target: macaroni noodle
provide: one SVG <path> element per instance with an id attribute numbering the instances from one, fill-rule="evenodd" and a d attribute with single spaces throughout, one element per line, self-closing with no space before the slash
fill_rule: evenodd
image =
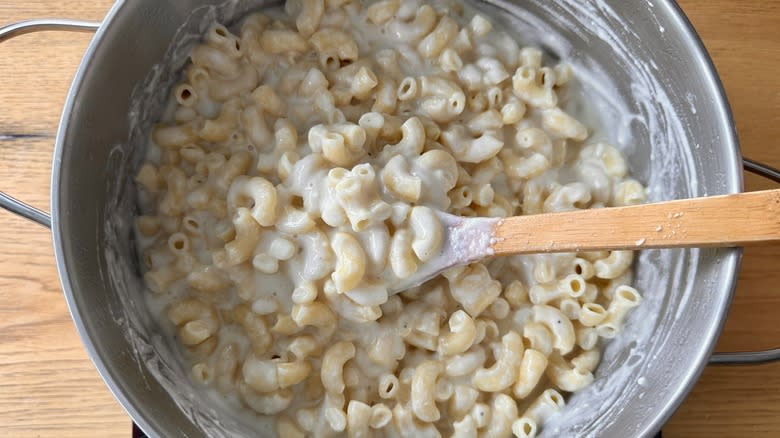
<path id="1" fill-rule="evenodd" d="M 446 236 L 436 210 L 463 216 L 505 216 L 635 204 L 646 200 L 645 188 L 634 178 L 619 148 L 589 139 L 590 129 L 564 108 L 575 73 L 566 63 L 547 66 L 540 50 L 522 46 L 484 17 L 448 0 L 381 0 L 365 6 L 355 0 L 288 0 L 284 9 L 249 15 L 235 27 L 214 23 L 192 52 L 181 82 L 172 89 L 170 109 L 152 131 L 146 159 L 136 174 L 141 210 L 135 222 L 145 280 L 163 326 L 172 331 L 183 346 L 193 380 L 269 419 L 280 436 L 384 436 L 533 437 L 564 405 L 563 392 L 578 391 L 593 381 L 604 339 L 615 338 L 642 297 L 630 284 L 633 253 L 628 251 L 504 257 L 460 267 L 393 297 L 387 285 L 408 277 L 441 252 Z"/>

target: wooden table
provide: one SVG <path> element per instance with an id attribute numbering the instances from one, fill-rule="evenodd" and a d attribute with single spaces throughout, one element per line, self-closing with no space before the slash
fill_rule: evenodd
<path id="1" fill-rule="evenodd" d="M 49 231 L 5 212 L 0 212 L 0 437 L 129 437 L 131 424 L 129 418 L 107 390 L 85 352 L 70 319 L 61 291 L 55 268 Z M 73 75 L 91 36 L 82 34 L 44 33 L 28 35 L 0 44 L 0 182 L 0 188 L 44 209 L 48 207 L 51 149 L 62 105 Z M 780 0 L 685 0 L 680 3 L 706 43 L 726 87 L 735 114 L 744 155 L 780 167 Z M 694 390 L 664 430 L 664 437 L 723 436 L 780 436 L 780 364 L 744 367 L 708 367 Z M 780 343 L 780 246 L 746 250 L 736 298 L 718 348 L 722 351 L 773 347 Z M 58 17 L 100 20 L 111 5 L 111 0 L 5 0 L 0 3 L 0 24 L 35 17 Z M 773 185 L 749 175 L 746 179 L 747 190 L 769 188 Z"/>

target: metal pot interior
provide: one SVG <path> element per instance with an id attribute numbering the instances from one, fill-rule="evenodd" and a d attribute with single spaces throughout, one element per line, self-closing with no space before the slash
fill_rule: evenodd
<path id="1" fill-rule="evenodd" d="M 93 360 L 109 386 L 137 423 L 152 436 L 265 436 L 242 416 L 206 401 L 204 394 L 191 383 L 177 348 L 162 337 L 143 300 L 144 292 L 132 238 L 132 219 L 135 208 L 132 177 L 146 144 L 151 123 L 161 115 L 163 103 L 193 44 L 214 18 L 230 24 L 250 10 L 260 9 L 269 2 L 188 0 L 176 2 L 118 1 L 88 50 L 66 103 L 55 152 L 52 197 L 55 250 L 64 290 L 75 321 Z M 569 60 L 575 66 L 587 104 L 596 109 L 589 116 L 609 127 L 607 137 L 627 153 L 632 174 L 649 186 L 652 201 L 736 192 L 741 189 L 740 156 L 728 107 L 710 62 L 684 16 L 672 1 L 620 2 L 561 0 L 556 2 L 491 0 L 472 3 L 525 43 L 543 47 L 549 56 Z M 641 436 L 655 432 L 675 409 L 699 375 L 720 332 L 733 290 L 740 254 L 739 250 L 643 250 L 636 267 L 636 283 L 646 300 L 631 316 L 624 332 L 608 346 L 594 384 L 571 398 L 561 416 L 543 430 L 543 436 Z"/>

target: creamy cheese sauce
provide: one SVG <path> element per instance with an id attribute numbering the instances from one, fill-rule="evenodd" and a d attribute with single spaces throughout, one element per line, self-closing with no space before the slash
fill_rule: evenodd
<path id="1" fill-rule="evenodd" d="M 595 106 L 590 105 L 576 106 L 577 99 L 576 85 L 570 87 L 570 91 L 564 101 L 564 108 L 581 120 L 586 121 L 589 128 L 605 126 L 601 123 L 589 122 L 599 117 L 594 117 L 599 111 L 587 110 Z M 530 285 L 534 283 L 533 268 L 539 260 L 545 260 L 545 256 L 515 258 L 511 263 L 513 267 L 507 275 L 513 278 L 518 278 Z M 541 180 L 567 182 L 576 180 L 578 175 L 568 166 L 555 173 L 547 173 Z M 265 282 L 272 281 L 274 285 L 267 290 L 290 288 L 284 284 L 284 277 L 288 276 L 288 272 L 298 272 L 299 268 L 295 270 L 286 271 L 278 275 L 269 276 L 259 273 L 255 280 Z M 603 132 L 612 131 L 618 126 L 627 126 L 621 123 L 608 124 L 608 129 L 596 129 L 590 138 L 606 140 L 614 139 L 617 137 L 610 135 L 602 135 Z M 584 87 L 588 94 L 596 88 L 605 82 L 601 80 L 591 82 L 586 75 L 583 81 L 583 74 L 589 72 L 575 68 L 576 74 L 583 83 L 587 83 L 589 87 Z M 169 304 L 165 299 L 156 300 L 152 297 L 151 302 L 153 313 L 158 314 Z M 221 338 L 241 341 L 241 335 L 233 332 L 228 328 L 219 333 Z M 204 99 L 203 113 L 216 114 L 217 110 L 216 106 L 209 103 Z M 624 145 L 628 144 L 628 140 L 625 136 L 626 131 L 622 130 L 622 135 L 617 136 L 619 144 Z M 587 103 L 596 105 L 604 101 L 603 97 L 610 93 L 608 92 L 602 96 Z M 155 151 L 150 147 L 150 153 L 146 159 L 155 160 Z M 348 330 L 362 330 L 367 327 L 349 327 L 348 323 L 344 328 Z M 305 106 L 305 102 L 292 102 L 292 107 Z M 408 361 L 413 365 L 419 359 L 407 356 Z M 379 38 L 379 42 L 371 42 L 380 48 L 383 40 Z M 281 306 L 286 309 L 289 303 L 283 299 Z M 424 68 L 418 65 L 416 71 L 427 72 Z M 624 119 L 631 115 L 620 115 L 617 119 Z M 176 296 L 179 292 L 174 290 L 170 296 Z M 233 399 L 231 403 L 237 403 L 238 399 Z M 220 398 L 226 397 L 221 395 L 215 395 Z M 264 425 L 262 430 L 267 430 Z"/>

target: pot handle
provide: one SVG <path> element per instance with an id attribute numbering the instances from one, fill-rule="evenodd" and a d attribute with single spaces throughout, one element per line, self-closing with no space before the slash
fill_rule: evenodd
<path id="1" fill-rule="evenodd" d="M 780 348 L 759 351 L 713 353 L 708 364 L 719 365 L 737 365 L 760 364 L 774 362 L 780 360 Z M 773 181 L 780 184 L 780 170 L 776 169 L 772 167 L 743 157 L 743 165 L 745 170 Z"/>
<path id="2" fill-rule="evenodd" d="M 62 19 L 36 19 L 17 22 L 1 27 L 0 28 L 0 42 L 7 40 L 20 35 L 42 31 L 60 31 L 83 32 L 95 32 L 100 26 L 101 22 L 94 22 L 78 20 Z"/>
<path id="3" fill-rule="evenodd" d="M 44 31 L 94 32 L 100 27 L 100 22 L 93 22 L 76 20 L 58 19 L 40 19 L 17 22 L 0 28 L 0 42 L 4 41 L 23 34 Z M 0 207 L 46 227 L 51 229 L 51 218 L 50 214 L 29 205 L 10 196 L 0 190 Z"/>

